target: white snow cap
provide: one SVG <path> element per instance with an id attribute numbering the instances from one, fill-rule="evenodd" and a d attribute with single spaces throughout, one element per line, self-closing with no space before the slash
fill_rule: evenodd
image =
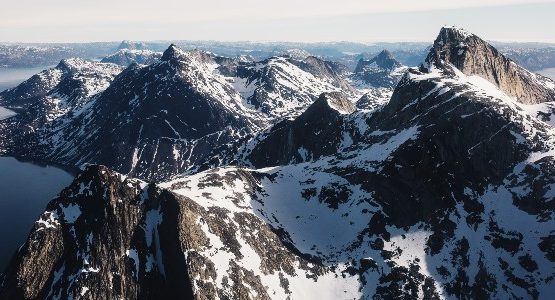
<path id="1" fill-rule="evenodd" d="M 446 25 L 442 27 L 441 32 L 445 32 L 448 31 L 453 32 L 465 38 L 465 39 L 471 36 L 473 36 L 473 34 L 464 29 L 464 28 L 452 25 L 450 26 Z"/>

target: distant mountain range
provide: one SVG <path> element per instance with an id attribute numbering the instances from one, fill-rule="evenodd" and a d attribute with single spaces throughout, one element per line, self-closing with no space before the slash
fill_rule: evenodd
<path id="1" fill-rule="evenodd" d="M 140 57 L 147 54 L 132 54 L 137 50 L 159 52 L 163 52 L 169 44 L 173 43 L 183 49 L 189 50 L 196 49 L 214 53 L 221 56 L 232 57 L 249 56 L 256 60 L 261 60 L 278 55 L 289 55 L 293 57 L 297 54 L 317 56 L 324 59 L 341 63 L 353 70 L 360 59 L 370 60 L 385 49 L 391 53 L 403 64 L 409 66 L 416 66 L 424 60 L 431 46 L 429 43 L 403 42 L 365 44 L 361 43 L 343 42 L 312 43 L 274 42 L 226 42 L 204 41 L 144 42 L 122 41 L 121 43 L 111 42 L 85 43 L 31 44 L 0 44 L 0 68 L 25 68 L 40 67 L 52 65 L 63 59 L 74 57 L 79 57 L 87 59 L 101 59 L 108 56 L 107 60 L 120 64 L 134 61 L 134 57 Z M 555 44 L 537 43 L 504 43 L 496 42 L 492 44 L 497 46 L 500 51 L 526 68 L 532 71 L 555 67 Z M 114 54 L 116 50 L 125 50 Z"/>
<path id="2" fill-rule="evenodd" d="M 377 51 L 374 57 L 357 56 L 355 68 L 299 50 L 260 59 L 243 55 L 228 57 L 200 50 L 184 50 L 172 44 L 160 54 L 142 49 L 121 49 L 106 62 L 66 59 L 0 95 L 0 104 L 19 113 L 0 122 L 0 154 L 78 166 L 83 171 L 46 208 L 0 278 L 0 299 L 88 298 L 93 299 L 448 299 L 548 299 L 555 291 L 555 81 L 525 69 L 482 38 L 455 27 L 443 27 L 420 64 L 411 68 L 395 58 L 395 51 Z"/>

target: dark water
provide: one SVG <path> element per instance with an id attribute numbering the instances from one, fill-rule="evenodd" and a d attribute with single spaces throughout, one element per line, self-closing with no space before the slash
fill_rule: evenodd
<path id="1" fill-rule="evenodd" d="M 6 89 L 14 87 L 34 75 L 40 72 L 45 69 L 49 69 L 49 65 L 45 67 L 23 68 L 0 68 L 0 92 Z"/>
<path id="2" fill-rule="evenodd" d="M 22 243 L 25 241 L 34 223 L 45 208 L 47 203 L 53 198 L 66 186 L 72 181 L 73 177 L 70 173 L 56 167 L 50 166 L 40 166 L 32 163 L 19 161 L 14 158 L 8 157 L 0 157 L 0 272 L 3 272 L 9 260 Z"/>

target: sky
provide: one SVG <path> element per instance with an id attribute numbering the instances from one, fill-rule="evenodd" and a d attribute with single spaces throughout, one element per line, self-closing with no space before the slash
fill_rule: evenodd
<path id="1" fill-rule="evenodd" d="M 502 41 L 522 41 L 555 42 L 555 0 L 466 0 L 462 1 L 432 0 L 284 0 L 277 1 L 259 0 L 156 0 L 1 0 L 0 5 L 0 42 L 79 42 L 133 40 L 143 41 L 156 40 L 282 41 L 300 41 L 304 42 L 337 41 L 371 42 L 382 41 L 432 41 L 442 25 L 454 25 L 462 27 L 489 40 Z"/>

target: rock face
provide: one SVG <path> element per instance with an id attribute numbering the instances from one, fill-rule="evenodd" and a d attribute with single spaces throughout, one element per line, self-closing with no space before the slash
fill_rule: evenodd
<path id="1" fill-rule="evenodd" d="M 101 166 L 86 168 L 59 196 L 48 204 L 47 210 L 35 224 L 28 241 L 17 253 L 4 278 L 0 299 L 68 298 L 109 299 L 121 298 L 148 299 L 178 295 L 192 299 L 193 293 L 183 252 L 183 244 L 179 244 L 179 212 L 173 209 L 180 208 L 180 203 L 175 195 L 137 180 L 127 179 Z"/>
<path id="2" fill-rule="evenodd" d="M 477 75 L 486 79 L 494 84 L 501 90 L 507 94 L 516 98 L 521 102 L 525 104 L 535 104 L 555 100 L 555 93 L 553 89 L 555 84 L 552 80 L 540 75 L 532 73 L 519 66 L 499 52 L 499 51 L 475 35 L 466 32 L 458 28 L 444 27 L 441 31 L 434 43 L 433 49 L 428 57 L 428 61 L 432 60 L 437 64 L 450 63 L 466 75 Z"/>
<path id="3" fill-rule="evenodd" d="M 248 298 L 256 294 L 259 299 L 268 299 L 277 293 L 285 295 L 290 291 L 287 277 L 306 273 L 305 281 L 311 281 L 308 275 L 317 276 L 326 269 L 311 258 L 298 255 L 278 228 L 273 228 L 251 214 L 208 205 L 189 198 L 134 179 L 129 179 L 102 166 L 92 166 L 86 168 L 59 196 L 48 204 L 47 211 L 39 218 L 31 232 L 28 242 L 19 249 L 2 280 L 0 299 L 66 298 L 109 299 L 119 298 L 130 299 L 178 298 L 183 299 Z M 240 171 L 223 176 L 224 182 L 243 180 L 253 182 L 243 191 L 245 197 L 256 194 L 258 175 Z M 250 270 L 254 257 L 260 257 L 263 274 L 274 278 L 274 286 L 263 285 L 258 271 Z M 226 262 L 226 268 L 212 261 L 216 254 L 232 255 L 232 259 Z M 217 179 L 215 174 L 198 179 L 200 184 L 213 185 Z M 187 182 L 171 183 L 176 188 L 186 188 Z M 257 231 L 256 238 L 252 231 L 254 227 Z"/>
<path id="4" fill-rule="evenodd" d="M 394 58 L 392 53 L 387 50 L 384 50 L 377 55 L 377 56 L 370 60 L 365 60 L 363 59 L 359 60 L 354 72 L 357 73 L 362 72 L 369 66 L 374 64 L 384 69 L 392 70 L 403 65 Z"/>
<path id="5" fill-rule="evenodd" d="M 257 167 L 265 167 L 297 163 L 316 159 L 324 155 L 331 155 L 335 153 L 342 140 L 343 126 L 343 115 L 353 113 L 355 109 L 354 105 L 343 95 L 339 93 L 322 94 L 322 95 L 295 120 L 285 120 L 274 126 L 267 132 L 250 142 L 253 149 L 242 155 L 247 156 L 247 160 Z M 245 148 L 249 148 L 249 144 Z"/>
<path id="6" fill-rule="evenodd" d="M 0 298 L 32 298 L 49 296 L 95 298 L 127 298 L 274 299 L 335 298 L 360 299 L 523 298 L 542 299 L 554 292 L 555 265 L 554 246 L 555 193 L 555 137 L 550 104 L 530 105 L 511 95 L 479 74 L 472 74 L 446 59 L 438 60 L 440 52 L 434 47 L 425 66 L 407 69 L 388 102 L 371 110 L 359 110 L 341 93 L 324 93 L 302 113 L 253 132 L 253 138 L 236 142 L 237 147 L 218 148 L 207 160 L 220 167 L 179 175 L 150 186 L 102 167 L 90 166 L 48 206 L 1 279 Z M 211 64 L 213 57 L 201 52 L 184 53 L 170 47 L 161 60 L 182 74 L 193 64 L 203 62 L 233 74 L 245 71 L 256 79 L 261 71 L 231 62 Z M 275 59 L 280 66 L 288 65 L 286 59 Z M 257 83 L 256 87 L 265 90 L 269 86 Z M 113 82 L 129 76 L 121 73 Z M 204 82 L 195 68 L 196 80 Z M 140 69 L 123 72 L 147 72 Z"/>

